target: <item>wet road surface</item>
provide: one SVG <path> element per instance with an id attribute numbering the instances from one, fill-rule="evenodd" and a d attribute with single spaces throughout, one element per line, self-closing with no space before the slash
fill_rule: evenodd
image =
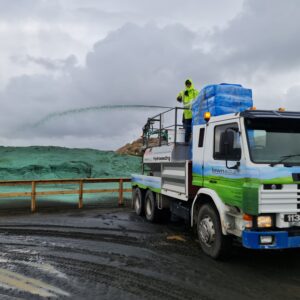
<path id="1" fill-rule="evenodd" d="M 182 222 L 169 222 L 162 224 L 150 224 L 127 208 L 119 209 L 96 208 L 92 209 L 60 211 L 55 213 L 46 211 L 34 214 L 0 215 L 0 299 L 210 299 L 300 299 L 300 251 L 258 252 L 237 248 L 232 258 L 225 262 L 214 261 L 202 254 L 195 237 Z"/>

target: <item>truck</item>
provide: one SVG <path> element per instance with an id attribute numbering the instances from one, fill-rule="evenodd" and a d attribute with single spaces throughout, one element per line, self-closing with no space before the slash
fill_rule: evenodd
<path id="1" fill-rule="evenodd" d="M 193 123 L 191 143 L 184 143 L 184 130 L 180 121 L 181 111 L 185 108 L 175 107 L 148 119 L 143 131 L 144 151 L 141 174 L 132 174 L 132 199 L 133 207 L 137 215 L 144 216 L 151 222 L 156 222 L 170 214 L 184 219 L 190 226 L 196 230 L 200 246 L 204 253 L 215 259 L 223 258 L 231 253 L 233 244 L 237 242 L 244 247 L 252 249 L 275 249 L 298 248 L 300 244 L 300 112 L 280 110 L 258 110 L 253 107 L 244 107 L 233 104 L 231 108 L 232 112 L 218 113 L 210 112 L 212 106 L 206 105 L 202 93 L 201 105 L 193 107 Z M 165 120 L 175 120 L 170 122 Z"/>

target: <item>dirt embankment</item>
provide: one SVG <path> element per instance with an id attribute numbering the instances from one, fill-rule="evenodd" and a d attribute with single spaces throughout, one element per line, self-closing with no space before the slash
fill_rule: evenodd
<path id="1" fill-rule="evenodd" d="M 130 143 L 128 143 L 120 148 L 116 150 L 116 153 L 121 154 L 133 155 L 138 156 L 142 156 L 143 151 L 142 150 L 143 142 L 142 138 L 140 138 Z"/>
<path id="2" fill-rule="evenodd" d="M 117 150 L 116 149 L 116 153 L 121 154 L 127 155 L 142 156 L 144 152 L 143 140 L 144 139 L 140 138 L 130 143 L 128 143 Z M 158 139 L 156 138 L 150 138 L 148 141 L 148 146 L 146 147 L 151 147 L 159 145 L 158 144 Z"/>

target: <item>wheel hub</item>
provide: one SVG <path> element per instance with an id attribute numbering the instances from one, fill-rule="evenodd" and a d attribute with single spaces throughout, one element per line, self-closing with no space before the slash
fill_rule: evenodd
<path id="1" fill-rule="evenodd" d="M 199 234 L 201 241 L 207 245 L 208 247 L 212 246 L 215 240 L 215 232 L 214 225 L 211 218 L 207 216 L 200 221 L 199 228 Z"/>

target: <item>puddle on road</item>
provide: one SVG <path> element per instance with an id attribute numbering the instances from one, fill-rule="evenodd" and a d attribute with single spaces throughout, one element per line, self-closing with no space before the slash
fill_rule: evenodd
<path id="1" fill-rule="evenodd" d="M 181 235 L 169 235 L 171 236 L 167 236 L 167 240 L 170 241 L 177 241 L 186 242 L 186 239 Z"/>
<path id="2" fill-rule="evenodd" d="M 37 255 L 38 253 L 39 252 L 28 249 L 11 249 L 10 252 L 13 252 L 22 254 L 26 254 Z"/>
<path id="3" fill-rule="evenodd" d="M 67 276 L 63 273 L 59 271 L 54 267 L 51 265 L 47 263 L 39 263 L 24 261 L 14 261 L 14 263 L 19 264 L 21 264 L 33 267 L 39 270 L 49 274 L 54 275 L 57 277 L 65 279 L 67 279 Z"/>
<path id="4" fill-rule="evenodd" d="M 0 258 L 0 263 L 4 268 L 0 268 L 0 286 L 4 289 L 14 289 L 20 291 L 29 293 L 33 295 L 37 295 L 43 297 L 59 298 L 63 296 L 67 297 L 71 295 L 68 292 L 37 279 L 32 278 L 21 274 L 12 270 L 8 270 L 7 267 L 10 269 L 15 269 L 12 266 L 22 265 L 34 268 L 39 271 L 62 279 L 67 279 L 67 276 L 48 263 L 19 260 L 12 259 L 5 257 L 8 254 L 4 252 Z M 26 254 L 31 253 L 29 254 L 37 253 L 36 251 L 32 251 L 24 249 L 14 249 L 10 251 L 13 252 Z"/>
<path id="5" fill-rule="evenodd" d="M 25 276 L 15 272 L 0 268 L 0 285 L 4 288 L 11 288 L 15 289 L 43 297 L 48 297 L 57 298 L 61 296 L 70 296 L 70 294 L 58 288 L 36 279 Z"/>

